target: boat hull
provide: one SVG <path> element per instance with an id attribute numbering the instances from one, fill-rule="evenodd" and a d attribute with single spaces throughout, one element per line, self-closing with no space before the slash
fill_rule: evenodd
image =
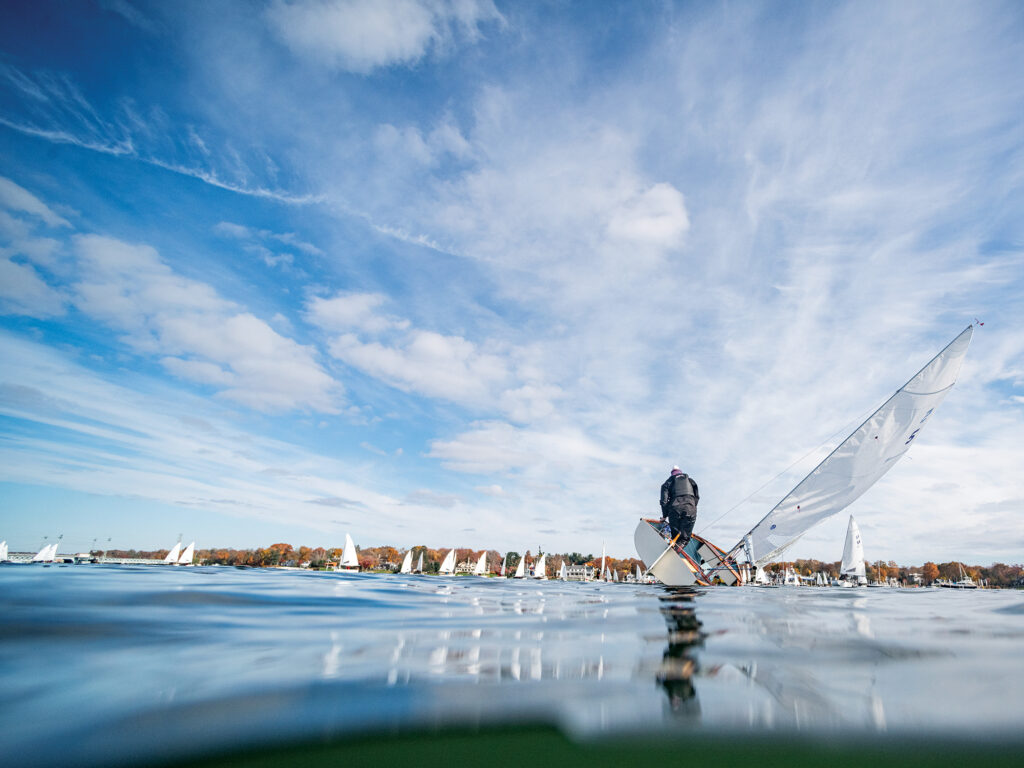
<path id="1" fill-rule="evenodd" d="M 734 562 L 719 548 L 702 537 L 694 535 L 690 544 L 685 550 L 681 547 L 672 545 L 661 531 L 661 520 L 641 519 L 634 533 L 634 541 L 637 552 L 649 572 L 667 586 L 705 586 L 718 582 L 729 585 L 742 583 Z"/>

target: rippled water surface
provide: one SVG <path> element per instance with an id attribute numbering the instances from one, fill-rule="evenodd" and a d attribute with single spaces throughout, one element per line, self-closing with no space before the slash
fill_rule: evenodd
<path id="1" fill-rule="evenodd" d="M 0 755 L 19 755 L 19 765 L 90 765 L 133 761 L 370 731 L 527 722 L 552 722 L 577 738 L 654 731 L 902 733 L 1017 736 L 1024 722 L 1024 593 L 1004 590 L 720 588 L 688 593 L 655 586 L 203 568 L 84 566 L 0 566 Z"/>

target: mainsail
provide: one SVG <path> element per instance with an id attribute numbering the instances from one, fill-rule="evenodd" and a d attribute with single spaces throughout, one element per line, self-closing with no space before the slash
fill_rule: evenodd
<path id="1" fill-rule="evenodd" d="M 474 575 L 483 576 L 487 575 L 487 554 L 485 550 L 480 556 L 474 570 Z"/>
<path id="2" fill-rule="evenodd" d="M 164 558 L 163 563 L 176 564 L 180 558 L 181 550 L 181 542 L 179 540 Z"/>
<path id="3" fill-rule="evenodd" d="M 534 578 L 547 580 L 546 569 L 546 554 L 541 554 L 535 563 L 534 568 Z"/>
<path id="4" fill-rule="evenodd" d="M 356 548 L 350 534 L 346 533 L 346 541 L 340 566 L 344 568 L 359 568 L 359 563 Z"/>
<path id="5" fill-rule="evenodd" d="M 193 540 L 181 554 L 177 562 L 178 565 L 192 565 L 194 559 L 195 547 L 195 543 Z"/>
<path id="6" fill-rule="evenodd" d="M 439 569 L 439 573 L 445 575 L 449 575 L 454 573 L 455 566 L 456 552 L 453 547 L 447 554 L 443 560 Z"/>
<path id="7" fill-rule="evenodd" d="M 412 572 L 412 551 L 411 549 L 406 552 L 400 569 L 400 573 L 407 574 Z"/>
<path id="8" fill-rule="evenodd" d="M 878 409 L 765 516 L 734 548 L 734 553 L 746 544 L 751 562 L 761 565 L 771 561 L 816 524 L 841 511 L 863 494 L 905 454 L 926 422 L 954 384 L 973 332 L 973 326 L 969 326 Z"/>
<path id="9" fill-rule="evenodd" d="M 856 580 L 860 583 L 866 583 L 866 574 L 863 545 L 859 528 L 851 514 L 849 521 L 840 570 L 840 577 L 849 577 Z"/>
<path id="10" fill-rule="evenodd" d="M 514 574 L 514 578 L 520 579 L 525 577 L 526 556 L 524 554 L 520 559 Z"/>

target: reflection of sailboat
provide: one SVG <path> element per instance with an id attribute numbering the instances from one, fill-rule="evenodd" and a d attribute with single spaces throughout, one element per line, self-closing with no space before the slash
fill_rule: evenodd
<path id="1" fill-rule="evenodd" d="M 840 570 L 840 586 L 862 586 L 867 584 L 863 545 L 861 535 L 853 516 L 851 514 L 849 521 Z"/>
<path id="2" fill-rule="evenodd" d="M 546 567 L 546 554 L 542 553 L 539 558 L 535 561 L 533 577 L 537 579 L 547 580 Z"/>
<path id="3" fill-rule="evenodd" d="M 473 574 L 479 576 L 487 576 L 487 554 L 486 549 L 480 556 L 474 569 Z"/>
<path id="4" fill-rule="evenodd" d="M 403 559 L 399 572 L 402 574 L 408 574 L 412 572 L 412 551 L 410 548 L 406 553 Z"/>
<path id="5" fill-rule="evenodd" d="M 698 671 L 697 661 L 692 654 L 693 650 L 703 644 L 702 625 L 695 613 L 695 593 L 683 588 L 674 588 L 661 598 L 660 610 L 666 622 L 668 631 L 668 641 L 657 676 L 657 681 L 666 692 L 671 710 L 678 717 L 700 717 L 700 709 L 693 680 Z"/>
<path id="6" fill-rule="evenodd" d="M 728 584 L 740 582 L 733 557 L 743 551 L 748 562 L 758 566 L 774 560 L 815 525 L 846 508 L 877 482 L 909 449 L 910 445 L 954 384 L 973 332 L 973 326 L 969 326 L 950 343 L 842 442 L 727 553 L 699 536 L 693 536 L 685 548 L 670 545 L 661 532 L 659 521 L 641 519 L 635 533 L 635 542 L 638 552 L 650 571 L 666 584 L 679 585 L 709 584 L 717 578 Z"/>
<path id="7" fill-rule="evenodd" d="M 454 574 L 456 553 L 453 547 L 447 554 L 443 560 L 439 569 L 439 574 L 444 575 L 449 575 Z"/>
<path id="8" fill-rule="evenodd" d="M 526 557 L 525 554 L 519 558 L 520 559 L 515 572 L 513 578 L 520 579 L 525 578 Z"/>
<path id="9" fill-rule="evenodd" d="M 346 533 L 346 540 L 341 561 L 339 565 L 339 570 L 355 571 L 359 571 L 359 565 L 356 548 L 350 534 Z"/>

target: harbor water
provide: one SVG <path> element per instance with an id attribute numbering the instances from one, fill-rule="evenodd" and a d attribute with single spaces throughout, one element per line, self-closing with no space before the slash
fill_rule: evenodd
<path id="1" fill-rule="evenodd" d="M 784 738 L 939 737 L 979 742 L 1020 740 L 1024 715 L 1024 592 L 1010 590 L 858 589 L 794 587 L 675 590 L 653 585 L 359 574 L 207 567 L 0 566 L 0 755 L 17 756 L 18 766 L 156 764 L 282 744 L 461 728 L 552 726 L 576 743 L 690 734 Z"/>

